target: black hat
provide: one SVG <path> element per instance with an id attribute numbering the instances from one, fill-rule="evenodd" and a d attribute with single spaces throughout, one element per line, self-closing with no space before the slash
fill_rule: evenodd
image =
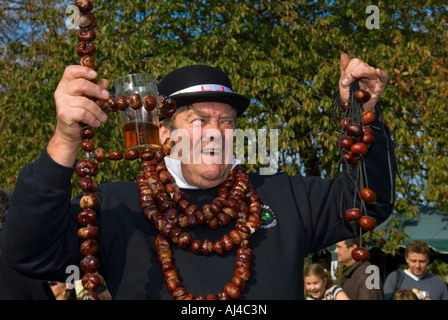
<path id="1" fill-rule="evenodd" d="M 242 95 L 233 92 L 232 86 L 229 78 L 224 72 L 217 68 L 204 65 L 192 65 L 190 66 L 182 67 L 171 72 L 160 80 L 158 87 L 159 94 L 173 99 L 179 107 L 199 102 L 220 102 L 230 104 L 236 111 L 238 117 L 246 110 L 250 103 L 250 99 Z"/>

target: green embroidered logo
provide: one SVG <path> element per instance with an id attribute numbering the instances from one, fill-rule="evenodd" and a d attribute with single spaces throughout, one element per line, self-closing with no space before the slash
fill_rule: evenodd
<path id="1" fill-rule="evenodd" d="M 277 224 L 277 220 L 276 216 L 273 211 L 270 207 L 266 205 L 262 205 L 262 224 L 261 228 L 266 228 L 264 229 L 275 227 Z"/>
<path id="2" fill-rule="evenodd" d="M 262 212 L 262 220 L 264 221 L 271 220 L 273 219 L 269 212 L 265 211 L 266 212 Z"/>

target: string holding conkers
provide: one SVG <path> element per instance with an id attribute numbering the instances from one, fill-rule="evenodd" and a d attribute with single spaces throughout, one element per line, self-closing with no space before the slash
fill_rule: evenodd
<path id="1" fill-rule="evenodd" d="M 99 171 L 97 163 L 101 163 L 110 160 L 116 161 L 124 159 L 131 161 L 140 158 L 138 150 L 130 149 L 123 153 L 119 151 L 106 152 L 103 148 L 96 148 L 92 140 L 95 134 L 91 127 L 82 124 L 80 136 L 82 140 L 80 147 L 87 153 L 87 159 L 79 161 L 76 166 L 76 172 L 81 179 L 79 184 L 83 192 L 79 203 L 81 211 L 78 215 L 78 222 L 81 226 L 78 230 L 78 235 L 82 240 L 80 251 L 84 257 L 80 263 L 80 267 L 84 274 L 81 280 L 83 288 L 88 291 L 83 295 L 82 300 L 96 300 L 100 298 L 94 293 L 101 285 L 105 285 L 104 280 L 98 272 L 100 267 L 100 262 L 95 255 L 98 251 L 99 245 L 97 239 L 99 228 L 95 226 L 97 214 L 96 210 L 99 200 L 95 193 L 97 186 L 93 178 Z M 93 55 L 97 50 L 93 42 L 96 38 L 95 28 L 98 22 L 92 12 L 94 4 L 89 0 L 77 0 L 73 3 L 80 9 L 80 16 L 78 22 L 80 28 L 77 32 L 78 43 L 76 51 L 80 58 L 79 64 L 94 70 L 95 66 Z M 163 102 L 158 105 L 160 114 L 167 118 L 173 116 L 176 110 L 176 106 L 173 100 L 162 97 L 145 96 L 142 100 L 138 94 L 134 94 L 128 97 L 122 96 L 117 98 L 111 97 L 105 100 L 91 99 L 104 111 L 125 111 L 129 108 L 136 110 L 143 107 L 149 111 L 154 110 L 157 106 L 158 101 Z M 146 157 L 142 154 L 142 159 Z"/>
<path id="2" fill-rule="evenodd" d="M 342 102 L 339 95 L 333 99 L 333 107 L 339 110 L 340 121 L 339 125 L 340 131 L 340 137 L 338 141 L 338 147 L 341 153 L 341 159 L 347 166 L 350 171 L 356 164 L 356 180 L 353 180 L 355 187 L 355 195 L 353 207 L 346 209 L 344 214 L 345 218 L 348 222 L 357 224 L 361 230 L 368 231 L 374 230 L 377 224 L 375 219 L 367 215 L 366 205 L 374 205 L 376 200 L 376 193 L 368 187 L 368 183 L 367 178 L 364 174 L 365 170 L 365 164 L 364 159 L 367 155 L 370 148 L 375 142 L 371 125 L 375 120 L 375 113 L 372 111 L 363 111 L 363 104 L 369 101 L 371 96 L 367 91 L 360 89 L 353 91 L 353 87 L 351 87 L 349 100 L 346 102 Z M 365 248 L 361 246 L 352 251 L 352 256 L 355 261 L 365 261 L 369 259 L 369 251 Z M 362 244 L 362 232 L 360 232 L 360 239 Z M 361 207 L 357 207 L 357 198 Z"/>

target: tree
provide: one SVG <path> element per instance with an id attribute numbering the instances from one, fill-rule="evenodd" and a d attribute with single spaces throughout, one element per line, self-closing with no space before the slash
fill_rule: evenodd
<path id="1" fill-rule="evenodd" d="M 415 214 L 414 204 L 422 201 L 444 209 L 448 209 L 447 174 L 448 170 L 446 101 L 447 97 L 447 6 L 444 1 L 377 1 L 379 16 L 379 29 L 368 28 L 366 24 L 372 13 L 365 13 L 370 1 L 221 1 L 120 1 L 94 1 L 94 13 L 98 21 L 95 59 L 99 75 L 111 81 L 110 91 L 114 93 L 113 78 L 132 72 L 150 72 L 159 79 L 174 68 L 194 63 L 204 63 L 219 67 L 229 74 L 237 91 L 253 98 L 251 107 L 238 124 L 241 129 L 279 128 L 279 168 L 291 174 L 315 175 L 330 178 L 340 172 L 339 155 L 336 145 L 337 137 L 330 110 L 332 94 L 338 83 L 340 52 L 346 52 L 386 71 L 391 79 L 381 101 L 384 116 L 396 143 L 400 177 L 397 181 L 398 198 L 395 209 L 398 217 Z M 0 61 L 1 125 L 3 145 L 0 151 L 0 176 L 5 187 L 12 189 L 17 175 L 23 165 L 37 158 L 54 131 L 55 119 L 53 93 L 66 65 L 78 63 L 75 31 L 65 28 L 67 2 L 52 0 L 32 4 L 24 0 L 20 11 L 2 3 L 0 14 L 30 26 L 5 41 Z M 120 149 L 122 139 L 117 117 L 111 116 L 109 121 L 98 130 L 96 143 L 108 150 Z M 134 178 L 139 163 L 106 163 L 96 179 L 101 182 Z M 393 251 L 402 235 L 393 230 L 388 234 L 372 234 L 376 242 L 386 241 L 385 248 Z M 28 37 L 28 30 L 35 30 L 39 37 Z M 250 171 L 258 170 L 258 165 L 248 165 Z M 3 34 L 13 34 L 3 26 Z M 74 193 L 79 191 L 74 177 Z"/>

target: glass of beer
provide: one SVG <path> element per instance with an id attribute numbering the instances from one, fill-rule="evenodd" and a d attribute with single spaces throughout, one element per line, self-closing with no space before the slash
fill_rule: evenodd
<path id="1" fill-rule="evenodd" d="M 131 107 L 128 100 L 128 108 L 124 111 L 119 111 L 126 150 L 137 148 L 139 152 L 159 149 L 160 147 L 158 124 L 159 120 L 158 117 L 157 108 L 149 112 L 144 106 L 144 97 L 150 95 L 157 99 L 158 93 L 156 80 L 153 75 L 146 73 L 135 73 L 120 77 L 115 80 L 115 97 L 117 98 L 123 95 L 129 98 L 132 94 L 139 94 L 142 101 L 142 107 L 136 110 Z"/>

